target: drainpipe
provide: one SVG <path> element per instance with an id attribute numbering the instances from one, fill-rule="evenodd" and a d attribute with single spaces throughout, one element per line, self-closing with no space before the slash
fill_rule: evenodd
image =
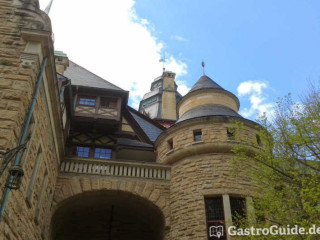
<path id="1" fill-rule="evenodd" d="M 27 133 L 29 127 L 36 102 L 37 95 L 39 91 L 43 78 L 43 76 L 47 61 L 47 57 L 46 56 L 43 60 L 40 73 L 38 77 L 36 86 L 35 87 L 32 100 L 30 106 L 22 133 L 19 144 L 19 146 L 24 144 L 26 140 L 27 134 Z M 3 200 L 0 211 L 0 223 L 1 221 L 3 216 L 10 191 L 10 188 L 6 187 L 5 186 L 5 191 L 4 193 Z M 15 166 L 19 165 L 21 157 L 21 152 L 19 151 L 16 156 L 13 165 Z"/>
<path id="2" fill-rule="evenodd" d="M 70 83 L 68 83 L 64 85 L 63 84 L 62 88 L 59 99 L 59 103 L 61 104 L 62 103 L 65 90 L 65 87 Z"/>
<path id="3" fill-rule="evenodd" d="M 72 96 L 72 91 L 71 82 L 69 79 L 70 83 L 68 86 L 69 90 L 69 99 L 71 111 L 71 116 L 73 116 L 74 112 L 74 108 Z"/>

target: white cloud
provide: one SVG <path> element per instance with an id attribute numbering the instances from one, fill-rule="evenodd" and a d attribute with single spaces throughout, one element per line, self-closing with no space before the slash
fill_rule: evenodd
<path id="1" fill-rule="evenodd" d="M 179 35 L 174 35 L 172 38 L 178 41 L 186 42 L 189 40 Z"/>
<path id="2" fill-rule="evenodd" d="M 188 93 L 190 89 L 185 83 L 185 81 L 179 80 L 176 81 L 176 82 L 178 86 L 178 92 L 182 95 L 184 95 Z"/>
<path id="3" fill-rule="evenodd" d="M 55 37 L 55 49 L 63 51 L 68 55 L 69 59 L 75 62 L 116 85 L 126 90 L 130 90 L 130 98 L 134 107 L 138 106 L 140 100 L 143 95 L 149 91 L 151 82 L 162 73 L 162 64 L 158 63 L 165 44 L 154 36 L 154 26 L 146 19 L 139 18 L 134 9 L 134 0 L 124 0 L 120 1 L 116 0 L 96 0 L 90 4 L 86 1 L 71 0 L 65 1 L 54 1 L 49 15 L 52 21 L 53 29 Z M 175 72 L 178 79 L 187 73 L 187 64 L 168 54 L 168 61 L 166 65 L 166 69 Z M 41 8 L 44 9 L 49 0 L 40 0 Z M 181 89 L 188 88 L 182 82 Z"/>
<path id="4" fill-rule="evenodd" d="M 243 96 L 249 94 L 256 94 L 261 95 L 262 91 L 263 88 L 267 88 L 267 84 L 264 82 L 257 81 L 253 81 L 249 80 L 250 81 L 243 82 L 239 85 L 237 89 L 238 93 L 238 96 Z"/>
<path id="5" fill-rule="evenodd" d="M 265 113 L 268 115 L 270 115 L 272 111 L 273 105 L 273 103 L 269 103 L 265 101 L 267 100 L 263 92 L 263 90 L 268 88 L 268 84 L 266 82 L 260 81 L 254 81 L 251 80 L 240 83 L 237 89 L 238 96 L 241 97 L 245 97 L 245 96 L 249 99 L 250 103 L 250 108 L 245 108 L 240 111 L 240 114 L 247 118 L 248 118 L 254 115 L 261 115 Z"/>

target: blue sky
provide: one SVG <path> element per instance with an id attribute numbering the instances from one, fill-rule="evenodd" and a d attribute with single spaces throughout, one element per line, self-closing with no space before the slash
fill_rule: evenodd
<path id="1" fill-rule="evenodd" d="M 202 73 L 201 60 L 206 62 L 206 74 L 223 87 L 239 96 L 241 103 L 241 114 L 253 120 L 259 112 L 271 110 L 271 104 L 290 91 L 298 102 L 298 96 L 308 87 L 308 80 L 315 81 L 320 80 L 320 0 L 292 0 L 288 1 L 262 0 L 227 0 L 152 0 L 92 1 L 91 5 L 72 0 L 64 1 L 54 0 L 50 14 L 56 39 L 56 49 L 66 52 L 72 60 L 114 83 L 132 91 L 130 104 L 136 106 L 143 93 L 147 91 L 153 79 L 161 73 L 161 64 L 157 61 L 164 52 L 169 59 L 167 69 L 177 72 L 177 80 L 183 94 L 195 83 Z M 92 42 L 100 39 L 105 46 L 93 51 Z M 60 17 L 68 13 L 68 20 L 63 22 Z M 72 4 L 77 6 L 76 11 L 70 11 Z M 48 0 L 41 0 L 43 9 Z M 75 41 L 80 41 L 78 51 L 75 45 Z M 107 49 L 108 40 L 113 43 Z M 118 74 L 123 71 L 129 75 Z"/>

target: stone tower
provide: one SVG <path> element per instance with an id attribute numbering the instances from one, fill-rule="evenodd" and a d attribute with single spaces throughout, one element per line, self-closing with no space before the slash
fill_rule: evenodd
<path id="1" fill-rule="evenodd" d="M 139 107 L 139 112 L 145 114 L 151 118 L 155 120 L 164 126 L 167 127 L 171 126 L 177 119 L 177 108 L 176 110 L 177 102 L 182 98 L 181 94 L 177 90 L 177 85 L 175 82 L 175 73 L 168 71 L 164 71 L 163 74 L 152 82 L 150 92 L 144 95 Z"/>
<path id="2" fill-rule="evenodd" d="M 178 103 L 179 120 L 159 136 L 155 144 L 157 151 L 157 162 L 171 165 L 171 187 L 170 191 L 171 224 L 170 235 L 171 239 L 208 239 L 217 239 L 210 236 L 210 226 L 224 226 L 223 236 L 219 239 L 232 239 L 227 236 L 226 227 L 234 221 L 237 214 L 246 215 L 250 210 L 251 194 L 252 186 L 244 174 L 240 172 L 236 175 L 231 174 L 231 167 L 228 162 L 234 157 L 231 151 L 235 143 L 240 143 L 236 133 L 235 122 L 238 121 L 244 124 L 244 129 L 239 133 L 248 144 L 256 145 L 256 128 L 257 124 L 238 115 L 239 101 L 235 95 L 224 89 L 207 76 L 203 75 L 186 95 Z"/>

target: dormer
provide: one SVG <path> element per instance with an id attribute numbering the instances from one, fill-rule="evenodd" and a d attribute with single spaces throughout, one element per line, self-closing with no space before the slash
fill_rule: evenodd
<path id="1" fill-rule="evenodd" d="M 80 88 L 76 88 L 75 103 L 75 110 L 74 117 L 90 118 L 87 120 L 93 119 L 97 119 L 104 120 L 102 119 L 120 121 L 121 110 L 121 106 L 123 101 L 121 94 L 117 95 L 117 94 L 111 92 L 107 92 L 103 93 L 98 91 L 93 91 L 93 89 L 87 89 L 83 87 L 78 87 Z"/>
<path id="2" fill-rule="evenodd" d="M 91 122 L 97 125 L 104 126 L 105 128 L 116 129 L 118 125 L 120 127 L 122 111 L 126 106 L 128 101 L 128 92 L 105 80 L 73 62 L 69 60 L 69 66 L 64 73 L 64 76 L 71 80 L 73 104 L 74 110 L 73 121 L 84 124 Z"/>

